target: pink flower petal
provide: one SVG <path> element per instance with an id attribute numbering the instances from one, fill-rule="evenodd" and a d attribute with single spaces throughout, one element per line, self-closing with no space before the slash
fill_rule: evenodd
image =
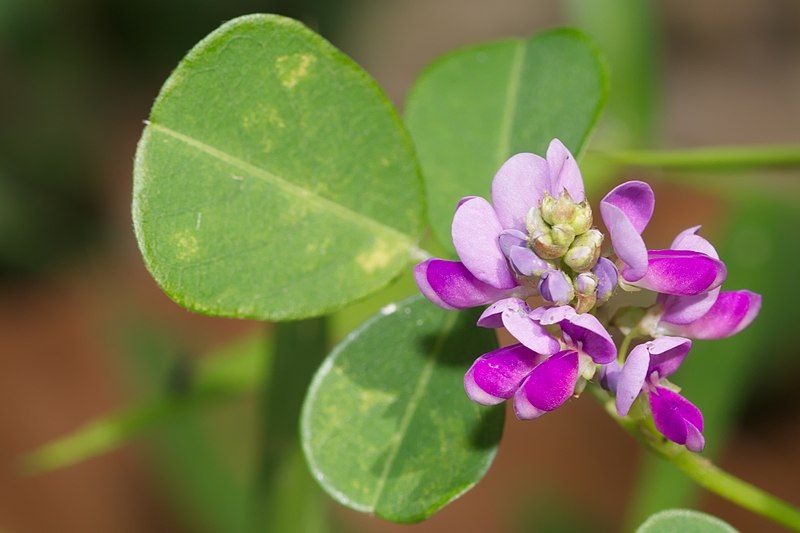
<path id="1" fill-rule="evenodd" d="M 697 339 L 719 339 L 734 335 L 750 325 L 760 311 L 761 303 L 761 295 L 745 290 L 739 291 L 722 291 L 709 311 L 699 319 L 689 324 L 674 324 L 663 321 L 659 324 L 660 330 L 666 333 Z"/>
<path id="2" fill-rule="evenodd" d="M 531 153 L 519 153 L 508 159 L 497 172 L 493 180 L 491 191 L 493 205 L 501 225 L 507 229 L 525 230 L 525 218 L 530 209 L 539 205 L 547 188 L 547 162 L 541 157 Z"/>
<path id="3" fill-rule="evenodd" d="M 517 285 L 516 281 L 509 267 L 505 256 L 501 250 L 498 237 L 503 230 L 491 205 L 484 198 L 476 197 L 463 202 L 458 208 L 454 216 L 452 227 L 453 244 L 461 260 L 466 267 L 476 278 L 498 289 L 510 289 Z"/>

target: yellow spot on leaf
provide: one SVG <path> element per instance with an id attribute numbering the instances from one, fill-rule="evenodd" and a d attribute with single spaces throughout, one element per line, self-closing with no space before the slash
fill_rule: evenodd
<path id="1" fill-rule="evenodd" d="M 174 235 L 176 251 L 176 259 L 183 261 L 187 261 L 196 256 L 199 250 L 199 243 L 197 237 L 189 232 L 181 232 Z"/>
<path id="2" fill-rule="evenodd" d="M 365 273 L 370 274 L 376 271 L 387 267 L 390 263 L 398 254 L 401 251 L 399 245 L 392 245 L 383 239 L 379 239 L 371 249 L 359 253 L 355 258 L 357 263 Z"/>
<path id="3" fill-rule="evenodd" d="M 292 54 L 290 55 L 283 55 L 278 57 L 275 63 L 282 85 L 287 88 L 292 89 L 303 79 L 309 74 L 309 69 L 316 60 L 314 56 L 307 54 Z"/>

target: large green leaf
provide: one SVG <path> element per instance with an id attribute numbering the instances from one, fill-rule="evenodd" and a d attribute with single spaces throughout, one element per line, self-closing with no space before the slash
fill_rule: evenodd
<path id="1" fill-rule="evenodd" d="M 133 215 L 136 234 L 148 269 L 167 294 L 185 307 L 205 314 L 278 320 L 320 315 L 379 289 L 402 271 L 416 242 L 421 225 L 421 185 L 412 144 L 391 104 L 372 79 L 348 57 L 298 22 L 277 16 L 251 15 L 224 24 L 189 52 L 161 89 L 140 142 L 135 161 Z"/>
<path id="2" fill-rule="evenodd" d="M 503 407 L 484 408 L 469 401 L 462 389 L 463 375 L 473 359 L 494 347 L 494 334 L 490 331 L 475 327 L 476 312 L 455 313 L 444 311 L 417 296 L 400 303 L 388 306 L 352 334 L 331 353 L 313 380 L 301 417 L 301 439 L 312 471 L 325 490 L 344 505 L 398 522 L 414 522 L 425 518 L 472 487 L 484 474 L 493 460 L 503 429 Z"/>
<path id="3" fill-rule="evenodd" d="M 449 54 L 430 65 L 414 85 L 406 106 L 406 123 L 416 144 L 427 187 L 429 217 L 437 238 L 450 249 L 450 224 L 457 201 L 467 195 L 487 196 L 491 178 L 509 156 L 519 152 L 545 153 L 549 141 L 556 136 L 576 154 L 581 152 L 603 106 L 607 90 L 607 76 L 599 53 L 584 35 L 574 30 L 561 29 L 541 33 L 529 39 L 517 39 L 481 45 Z"/>
<path id="4" fill-rule="evenodd" d="M 737 530 L 725 522 L 713 516 L 693 510 L 677 509 L 661 511 L 651 516 L 637 529 L 637 533 L 736 533 Z"/>

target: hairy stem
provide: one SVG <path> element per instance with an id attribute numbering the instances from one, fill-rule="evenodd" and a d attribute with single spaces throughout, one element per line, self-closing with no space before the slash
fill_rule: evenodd
<path id="1" fill-rule="evenodd" d="M 656 431 L 650 417 L 644 420 L 635 420 L 629 416 L 621 417 L 616 413 L 613 400 L 598 385 L 592 385 L 592 391 L 595 396 L 604 406 L 607 413 L 624 429 L 652 452 L 669 461 L 697 484 L 718 495 L 742 507 L 791 529 L 800 531 L 800 509 L 721 469 L 705 458 L 665 439 Z"/>

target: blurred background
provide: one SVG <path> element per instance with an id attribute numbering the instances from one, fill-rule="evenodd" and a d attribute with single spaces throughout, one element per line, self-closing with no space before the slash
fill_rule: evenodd
<path id="1" fill-rule="evenodd" d="M 657 509 L 687 505 L 716 514 L 744 531 L 774 531 L 778 527 L 694 487 L 668 465 L 645 455 L 589 398 L 571 402 L 559 414 L 533 423 L 509 423 L 497 460 L 485 479 L 471 492 L 419 526 L 396 526 L 343 509 L 321 494 L 307 474 L 295 441 L 295 413 L 275 409 L 276 386 L 257 362 L 261 353 L 290 349 L 308 364 L 280 393 L 302 398 L 306 380 L 329 346 L 384 302 L 414 290 L 408 280 L 330 319 L 274 328 L 251 322 L 207 318 L 185 312 L 162 294 L 145 270 L 134 241 L 129 212 L 133 153 L 150 105 L 162 82 L 188 49 L 225 20 L 251 12 L 273 12 L 300 18 L 350 55 L 376 78 L 399 107 L 416 75 L 432 59 L 455 47 L 572 24 L 592 34 L 606 53 L 612 70 L 610 103 L 589 150 L 800 142 L 800 4 L 794 0 L 661 1 L 623 0 L 526 1 L 522 0 L 341 0 L 1 0 L 0 7 L 0 319 L 0 530 L 23 532 L 392 531 L 616 531 L 633 526 Z M 692 174 L 617 167 L 597 172 L 596 185 L 638 176 L 654 183 L 659 203 L 647 242 L 666 246 L 677 231 L 700 222 L 729 265 L 728 288 L 749 288 L 764 294 L 764 308 L 755 325 L 735 339 L 698 345 L 676 380 L 706 414 L 708 450 L 728 470 L 796 504 L 800 501 L 800 348 L 794 337 L 799 319 L 800 181 L 797 170 Z M 121 408 L 124 415 L 87 436 L 99 448 L 116 448 L 70 467 L 38 475 L 22 474 L 21 455 Z M 228 373 L 244 395 L 203 380 L 214 357 L 222 361 L 235 351 Z M 210 390 L 183 402 L 181 392 L 198 384 Z M 233 350 L 223 347 L 244 336 L 244 344 Z"/>

